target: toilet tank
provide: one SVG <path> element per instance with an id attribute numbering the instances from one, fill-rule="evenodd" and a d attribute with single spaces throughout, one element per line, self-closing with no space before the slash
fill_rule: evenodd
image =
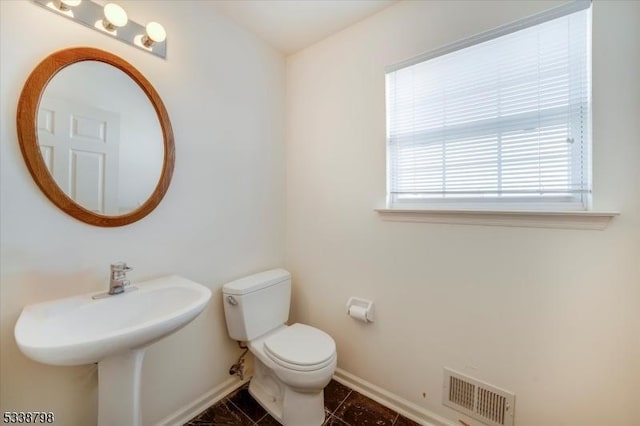
<path id="1" fill-rule="evenodd" d="M 227 327 L 230 337 L 238 341 L 250 341 L 282 325 L 288 320 L 291 294 L 291 280 L 289 272 L 283 269 L 274 269 L 242 278 L 224 285 L 222 289 L 224 310 Z"/>

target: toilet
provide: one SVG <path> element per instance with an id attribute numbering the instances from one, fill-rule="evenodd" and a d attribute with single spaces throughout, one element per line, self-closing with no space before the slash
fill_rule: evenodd
<path id="1" fill-rule="evenodd" d="M 249 392 L 268 413 L 285 426 L 320 426 L 325 420 L 323 389 L 330 381 L 337 365 L 336 345 L 331 336 L 319 329 L 299 323 L 286 325 L 289 313 L 291 292 L 291 277 L 288 271 L 281 269 L 275 269 L 252 275 L 223 285 L 224 309 L 227 327 L 230 337 L 235 340 L 245 342 L 254 356 L 254 373 L 249 386 Z"/>

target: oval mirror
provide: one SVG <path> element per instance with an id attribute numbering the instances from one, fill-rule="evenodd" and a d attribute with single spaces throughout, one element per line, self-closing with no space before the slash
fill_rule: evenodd
<path id="1" fill-rule="evenodd" d="M 159 203 L 168 189 L 175 161 L 173 134 L 167 112 L 158 94 L 146 78 L 129 63 L 110 53 L 91 48 L 73 48 L 54 53 L 43 60 L 29 76 L 19 99 L 17 121 L 19 143 L 29 171 L 40 188 L 51 201 L 64 211 L 79 220 L 97 226 L 121 226 L 137 221 L 151 212 Z"/>

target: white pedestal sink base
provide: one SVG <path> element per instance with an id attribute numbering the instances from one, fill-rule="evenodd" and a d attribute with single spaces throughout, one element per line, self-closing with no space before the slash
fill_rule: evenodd
<path id="1" fill-rule="evenodd" d="M 121 426 L 125 425 L 136 426 L 141 426 L 141 411 L 140 404 L 141 382 L 141 370 L 145 349 L 136 349 L 106 358 L 98 363 L 98 385 L 99 389 L 98 426 Z"/>

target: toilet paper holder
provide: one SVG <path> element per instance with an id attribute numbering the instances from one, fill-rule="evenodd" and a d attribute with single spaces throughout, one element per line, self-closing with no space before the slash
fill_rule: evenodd
<path id="1" fill-rule="evenodd" d="M 373 322 L 374 318 L 373 311 L 373 302 L 369 300 L 355 297 L 350 297 L 348 301 L 346 306 L 347 310 L 347 314 L 353 318 L 365 322 Z"/>

